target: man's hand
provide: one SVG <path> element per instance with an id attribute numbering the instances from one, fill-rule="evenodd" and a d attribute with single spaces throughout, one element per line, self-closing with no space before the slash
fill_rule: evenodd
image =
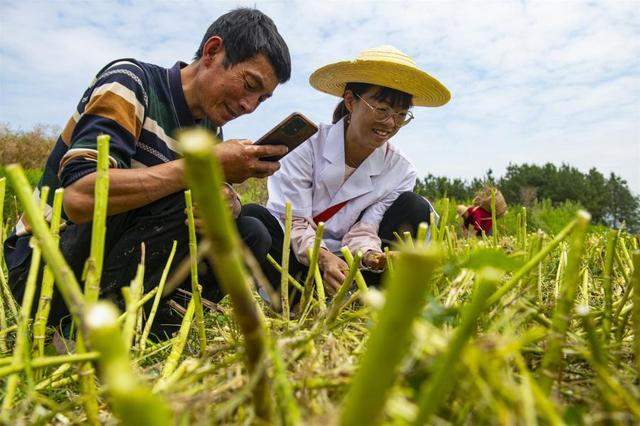
<path id="1" fill-rule="evenodd" d="M 349 268 L 346 262 L 336 255 L 325 249 L 321 249 L 319 253 L 318 265 L 323 274 L 323 282 L 327 292 L 331 295 L 335 294 L 344 281 L 348 272 Z"/>
<path id="2" fill-rule="evenodd" d="M 236 218 L 239 216 L 241 209 L 241 204 L 236 192 L 229 186 L 226 185 L 222 187 L 223 195 L 227 202 L 234 218 Z M 204 221 L 200 217 L 197 203 L 193 201 L 192 205 L 192 209 L 194 218 L 194 223 L 197 234 L 202 234 L 204 227 Z M 188 219 L 189 218 L 185 219 L 185 224 L 188 225 Z M 186 209 L 185 210 L 185 214 L 187 214 Z"/>
<path id="3" fill-rule="evenodd" d="M 288 149 L 285 145 L 254 145 L 251 141 L 244 139 L 234 139 L 215 145 L 216 153 L 223 167 L 226 181 L 233 183 L 240 183 L 251 177 L 263 178 L 271 175 L 277 171 L 280 166 L 278 162 L 274 161 L 262 161 L 260 158 L 283 155 L 287 153 Z"/>
<path id="4" fill-rule="evenodd" d="M 233 217 L 236 218 L 239 216 L 241 209 L 241 205 L 239 197 L 231 185 L 226 185 L 222 187 L 223 195 L 227 201 L 229 207 L 231 211 Z"/>

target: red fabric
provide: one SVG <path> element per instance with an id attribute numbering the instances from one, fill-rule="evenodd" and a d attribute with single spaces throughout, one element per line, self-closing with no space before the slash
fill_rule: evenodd
<path id="1" fill-rule="evenodd" d="M 464 222 L 465 229 L 472 225 L 477 235 L 481 235 L 483 230 L 486 235 L 490 235 L 492 228 L 492 222 L 491 213 L 482 208 L 478 206 L 471 206 L 467 211 L 467 216 Z"/>
<path id="2" fill-rule="evenodd" d="M 319 222 L 325 222 L 335 215 L 348 201 L 348 200 L 342 202 L 328 208 L 314 217 L 312 218 L 317 225 Z"/>

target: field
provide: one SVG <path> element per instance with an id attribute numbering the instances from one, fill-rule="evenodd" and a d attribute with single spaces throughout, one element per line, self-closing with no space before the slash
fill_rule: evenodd
<path id="1" fill-rule="evenodd" d="M 13 301 L 8 295 L 4 264 L 2 272 L 3 299 L 0 308 L 0 395 L 2 406 L 0 421 L 13 424 L 253 424 L 434 425 L 638 424 L 640 420 L 640 259 L 637 235 L 590 225 L 588 214 L 568 205 L 558 209 L 543 204 L 534 212 L 513 205 L 492 237 L 461 239 L 453 200 L 436 200 L 441 224 L 432 228 L 429 246 L 399 234 L 398 249 L 381 290 L 368 288 L 354 265 L 340 292 L 331 301 L 324 298 L 320 275 L 311 274 L 300 282 L 290 279 L 286 286 L 299 286 L 303 295 L 300 310 L 289 316 L 287 291 L 273 298 L 282 302 L 282 310 L 263 303 L 246 268 L 246 259 L 221 196 L 210 188 L 221 183 L 215 161 L 200 151 L 204 141 L 183 140 L 194 201 L 199 203 L 213 248 L 204 253 L 218 268 L 227 296 L 219 305 L 200 301 L 197 282 L 180 331 L 169 341 L 157 343 L 147 340 L 140 305 L 156 296 L 140 294 L 143 264 L 127 291 L 129 304 L 123 317 L 108 303 L 94 303 L 101 265 L 100 223 L 104 224 L 104 210 L 96 207 L 94 241 L 84 291 L 69 272 L 56 247 L 55 230 L 42 220 L 25 176 L 17 166 L 6 167 L 12 190 L 27 211 L 37 239 L 36 250 L 50 267 L 49 285 L 54 277 L 76 319 L 78 331 L 74 352 L 63 355 L 52 353 L 52 329 L 43 334 L 40 315 L 29 321 L 28 306 L 38 306 L 39 300 Z M 244 187 L 245 199 L 260 199 L 260 188 Z M 358 264 L 358 254 L 345 253 L 353 265 Z M 98 173 L 106 175 L 104 161 Z"/>

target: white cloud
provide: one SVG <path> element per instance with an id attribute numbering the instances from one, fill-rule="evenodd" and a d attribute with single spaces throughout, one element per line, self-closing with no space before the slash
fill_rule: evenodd
<path id="1" fill-rule="evenodd" d="M 300 110 L 315 121 L 328 121 L 338 99 L 313 91 L 308 84 L 308 75 L 320 65 L 356 56 L 361 49 L 389 43 L 412 55 L 418 64 L 452 89 L 453 101 L 441 109 L 416 109 L 416 120 L 397 135 L 395 142 L 412 158 L 420 172 L 464 178 L 481 177 L 489 167 L 501 175 L 508 163 L 568 163 L 585 171 L 594 166 L 606 174 L 612 171 L 626 179 L 635 192 L 640 192 L 640 11 L 637 1 L 354 1 L 350 2 L 264 1 L 221 2 L 193 1 L 12 1 L 0 0 L 0 121 L 28 129 L 38 122 L 62 126 L 95 72 L 108 61 L 120 57 L 132 57 L 170 67 L 177 60 L 189 61 L 210 21 L 235 6 L 256 6 L 272 17 L 290 46 L 294 67 L 291 81 L 277 90 L 274 97 L 255 113 L 227 125 L 226 136 L 256 138 L 293 110 Z"/>

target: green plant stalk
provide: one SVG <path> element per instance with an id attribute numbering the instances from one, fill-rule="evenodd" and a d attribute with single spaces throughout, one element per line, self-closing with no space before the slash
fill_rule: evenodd
<path id="1" fill-rule="evenodd" d="M 5 329 L 1 329 L 0 332 L 0 336 L 5 336 L 10 333 L 16 331 L 18 327 L 17 324 L 13 324 L 15 325 L 9 326 Z M 2 358 L 1 359 L 5 360 L 8 358 Z"/>
<path id="2" fill-rule="evenodd" d="M 393 274 L 394 272 L 394 263 L 392 258 L 391 257 L 389 247 L 385 247 L 384 250 L 385 256 L 387 260 L 387 264 L 386 266 L 389 274 Z M 358 283 L 357 280 L 356 283 Z M 364 277 L 363 280 L 364 282 Z"/>
<path id="3" fill-rule="evenodd" d="M 495 200 L 496 190 L 495 188 L 492 188 L 491 193 L 491 208 L 492 228 L 493 246 L 498 248 L 498 228 L 496 214 Z"/>
<path id="4" fill-rule="evenodd" d="M 284 361 L 275 341 L 272 341 L 271 356 L 273 361 L 274 389 L 276 397 L 276 401 L 281 425 L 286 426 L 293 426 L 301 424 L 301 418 L 300 411 L 295 398 L 291 384 L 289 381 Z"/>
<path id="5" fill-rule="evenodd" d="M 6 280 L 5 271 L 4 258 L 2 254 L 0 254 L 0 284 L 2 287 L 2 294 L 3 298 L 0 298 L 6 300 L 6 304 L 11 311 L 12 316 L 15 322 L 17 320 L 18 310 Z M 6 190 L 6 178 L 0 178 L 0 240 L 4 242 L 4 218 L 3 213 L 5 192 Z M 4 309 L 3 307 L 4 301 L 0 304 L 0 308 L 2 308 L 0 319 L 2 322 L 0 325 L 4 328 L 6 328 L 6 319 Z M 0 341 L 4 343 L 4 340 Z"/>
<path id="6" fill-rule="evenodd" d="M 520 352 L 516 352 L 514 355 L 514 360 L 522 377 L 523 383 L 526 382 L 530 389 L 535 402 L 550 425 L 555 426 L 561 426 L 566 424 L 558 414 L 552 403 L 540 388 L 536 381 L 532 378 L 530 373 Z"/>
<path id="7" fill-rule="evenodd" d="M 194 299 L 196 324 L 198 330 L 200 347 L 200 356 L 204 356 L 207 344 L 206 333 L 204 323 L 204 317 L 201 292 L 200 286 L 198 282 L 198 265 L 197 242 L 195 226 L 192 203 L 191 190 L 184 191 L 187 212 L 189 239 L 190 268 L 191 272 L 191 278 L 192 298 Z"/>
<path id="8" fill-rule="evenodd" d="M 170 389 L 174 390 L 177 383 L 188 374 L 190 379 L 192 379 L 196 370 L 200 365 L 194 358 L 187 358 L 176 368 L 174 370 L 169 377 L 157 381 L 153 388 L 153 393 L 159 393 Z"/>
<path id="9" fill-rule="evenodd" d="M 318 266 L 318 261 L 320 248 L 324 227 L 324 223 L 320 221 L 317 225 L 315 238 L 311 255 L 309 259 L 309 267 L 305 281 L 303 286 L 303 290 L 300 303 L 300 312 L 304 313 L 309 306 L 313 298 L 313 285 L 315 270 Z M 301 320 L 307 316 L 301 314 L 300 318 Z"/>
<path id="10" fill-rule="evenodd" d="M 452 235 L 455 236 L 455 231 L 452 231 L 450 227 L 445 227 L 445 230 L 444 228 L 445 233 L 444 240 L 446 240 L 447 244 L 447 248 L 449 253 L 453 253 L 454 251 L 454 245 L 455 247 L 456 243 L 454 240 L 455 237 L 452 237 Z"/>
<path id="11" fill-rule="evenodd" d="M 6 191 L 6 179 L 7 178 L 4 177 L 0 178 L 0 223 L 2 226 L 0 227 L 3 231 L 4 227 L 4 202 Z M 0 264 L 0 266 L 4 267 L 4 265 Z M 0 235 L 1 238 L 4 235 Z"/>
<path id="12" fill-rule="evenodd" d="M 432 233 L 431 237 L 433 241 L 439 241 L 438 228 L 438 224 L 436 221 L 436 215 L 434 211 L 431 211 L 430 214 L 429 223 L 429 227 Z M 399 237 L 398 240 L 402 241 Z"/>
<path id="13" fill-rule="evenodd" d="M 328 325 L 332 324 L 338 316 L 344 305 L 345 297 L 351 286 L 354 280 L 360 264 L 363 255 L 359 250 L 350 265 L 349 271 L 346 276 L 344 281 L 335 295 L 329 308 L 325 323 Z M 348 247 L 342 247 L 341 251 L 345 256 L 345 252 L 349 252 Z"/>
<path id="14" fill-rule="evenodd" d="M 283 317 L 284 317 L 285 321 L 289 321 L 290 317 L 289 294 L 289 264 L 291 248 L 290 242 L 292 222 L 292 205 L 290 201 L 287 201 L 285 205 L 285 221 L 283 242 L 282 251 L 282 267 L 281 271 L 280 294 Z"/>
<path id="15" fill-rule="evenodd" d="M 40 267 L 41 259 L 41 251 L 37 240 L 32 237 L 30 241 L 32 252 L 30 267 L 26 282 L 20 313 L 17 319 L 17 330 L 13 353 L 13 360 L 12 365 L 23 364 L 28 386 L 30 390 L 33 388 L 34 380 L 31 364 L 30 348 L 29 343 L 29 325 Z M 2 410 L 0 414 L 0 419 L 8 419 L 8 411 L 12 408 L 13 402 L 19 381 L 19 377 L 16 373 L 8 378 L 6 386 L 5 398 L 2 405 Z M 41 187 L 39 210 L 43 218 L 49 192 L 49 187 Z"/>
<path id="16" fill-rule="evenodd" d="M 139 264 L 138 263 L 136 274 L 129 287 L 123 287 L 122 290 L 126 305 L 126 317 L 122 329 L 122 335 L 126 351 L 130 351 L 135 332 L 135 328 L 137 317 L 137 303 L 139 299 L 140 290 L 142 289 L 144 276 L 144 255 L 143 255 Z"/>
<path id="17" fill-rule="evenodd" d="M 410 232 L 406 231 L 403 234 L 405 244 L 409 247 L 412 248 L 414 247 L 414 243 L 413 238 Z"/>
<path id="18" fill-rule="evenodd" d="M 320 312 L 326 312 L 327 307 L 325 302 L 326 296 L 324 286 L 321 274 L 319 268 L 315 268 L 314 274 L 314 278 L 316 290 L 318 298 L 318 303 Z M 308 255 L 311 256 L 311 250 Z"/>
<path id="19" fill-rule="evenodd" d="M 211 242 L 211 249 L 207 252 L 222 287 L 229 296 L 233 307 L 234 317 L 245 338 L 248 371 L 252 375 L 256 373 L 260 364 L 269 352 L 269 339 L 263 314 L 252 295 L 247 274 L 243 262 L 239 236 L 227 204 L 223 197 L 220 189 L 223 184 L 222 168 L 214 154 L 214 137 L 202 128 L 181 132 L 179 138 L 186 165 L 186 179 L 190 186 L 195 200 L 202 212 L 205 234 Z M 270 387 L 266 372 L 262 371 L 256 378 L 256 385 L 253 389 L 253 400 L 256 416 L 267 422 L 273 418 Z"/>
<path id="20" fill-rule="evenodd" d="M 36 288 L 36 283 L 39 272 L 41 252 L 36 241 L 32 238 L 32 251 L 31 262 L 21 306 L 20 316 L 18 318 L 18 329 L 16 335 L 16 340 L 14 345 L 12 366 L 22 365 L 27 376 L 29 387 L 33 386 L 33 378 L 31 370 L 29 347 L 29 319 Z M 19 374 L 12 374 L 7 380 L 5 393 L 0 414 L 0 418 L 8 422 L 10 409 L 13 407 L 13 402 L 19 381 Z"/>
<path id="21" fill-rule="evenodd" d="M 606 367 L 595 364 L 596 365 L 591 364 L 602 383 L 606 385 L 609 389 L 618 399 L 624 403 L 636 419 L 640 419 L 640 404 L 635 396 L 630 395 L 629 393 L 609 371 Z"/>
<path id="22" fill-rule="evenodd" d="M 85 297 L 87 303 L 93 303 L 97 301 L 100 293 L 100 280 L 102 271 L 104 254 L 104 245 L 106 233 L 106 225 L 109 183 L 109 146 L 110 136 L 106 135 L 99 135 L 97 139 L 98 155 L 94 193 L 94 204 L 90 255 L 87 261 L 85 287 Z"/>
<path id="23" fill-rule="evenodd" d="M 561 285 L 564 279 L 565 271 L 567 264 L 567 247 L 565 243 L 561 247 L 560 255 L 558 261 L 558 265 L 556 274 L 554 282 L 554 302 L 557 302 L 557 300 L 560 296 L 560 291 Z"/>
<path id="24" fill-rule="evenodd" d="M 46 224 L 37 206 L 31 196 L 31 189 L 21 166 L 12 163 L 5 168 L 16 193 L 17 197 L 23 207 L 28 221 L 31 226 L 33 235 L 37 238 L 40 244 L 43 256 L 51 268 L 55 278 L 55 282 L 69 310 L 76 322 L 82 324 L 79 320 L 83 316 L 84 298 L 74 274 L 66 262 Z"/>
<path id="25" fill-rule="evenodd" d="M 33 352 L 35 357 L 43 356 L 46 327 L 50 311 L 53 292 L 54 280 L 53 274 L 49 266 L 45 265 L 38 306 L 33 327 Z M 59 240 L 59 232 L 64 189 L 60 188 L 55 191 L 50 229 L 57 247 Z M 36 380 L 40 379 L 39 375 Z"/>
<path id="26" fill-rule="evenodd" d="M 290 275 L 288 275 L 288 283 L 295 287 L 298 291 L 302 292 L 303 290 L 303 286 L 299 283 Z M 277 271 L 281 273 L 282 269 L 281 267 L 270 254 L 267 254 L 267 259 L 270 263 Z"/>
<path id="27" fill-rule="evenodd" d="M 518 212 L 516 218 L 516 247 L 521 247 L 522 245 L 522 237 L 523 239 L 522 232 L 522 223 L 521 225 L 522 219 L 521 214 L 522 213 Z"/>
<path id="28" fill-rule="evenodd" d="M 5 308 L 3 300 L 3 297 L 0 297 L 0 330 L 4 331 L 8 329 L 5 312 Z M 0 333 L 0 353 L 5 353 L 9 350 L 6 344 L 6 333 Z M 1 274 L 4 272 L 0 271 L 0 273 Z"/>
<path id="29" fill-rule="evenodd" d="M 611 337 L 611 330 L 613 310 L 612 282 L 611 282 L 615 257 L 614 256 L 619 235 L 618 231 L 610 229 L 607 234 L 607 241 L 605 253 L 605 258 L 602 283 L 604 294 L 605 303 L 602 324 L 605 341 L 609 341 Z"/>
<path id="30" fill-rule="evenodd" d="M 455 384 L 455 369 L 464 346 L 473 334 L 480 316 L 488 306 L 488 298 L 494 290 L 502 275 L 501 271 L 491 268 L 484 268 L 477 273 L 476 283 L 471 300 L 462 310 L 460 324 L 455 330 L 445 351 L 435 362 L 433 376 L 422 385 L 418 404 L 419 410 L 413 425 L 419 425 L 428 424 L 431 417 L 445 399 Z"/>
<path id="31" fill-rule="evenodd" d="M 576 308 L 576 314 L 581 320 L 583 328 L 586 333 L 586 338 L 590 349 L 590 353 L 587 359 L 594 367 L 598 367 L 606 368 L 607 358 L 607 352 L 597 333 L 592 313 L 589 310 L 588 306 L 581 305 Z M 606 384 L 602 380 L 600 376 L 596 376 L 598 379 L 598 388 L 600 392 L 603 410 L 608 413 L 611 411 L 610 396 Z"/>
<path id="32" fill-rule="evenodd" d="M 98 395 L 96 385 L 94 378 L 94 370 L 90 361 L 79 365 L 79 376 L 82 393 L 85 397 L 83 400 L 84 407 L 87 418 L 87 423 L 93 425 L 99 425 L 99 410 L 97 398 Z M 76 340 L 76 353 L 82 354 L 87 352 L 83 335 L 79 334 Z"/>
<path id="33" fill-rule="evenodd" d="M 11 312 L 12 317 L 16 322 L 18 314 L 18 309 L 16 303 L 14 299 L 3 271 L 0 271 L 0 284 L 2 288 L 2 293 L 3 299 L 5 303 L 8 307 Z"/>
<path id="34" fill-rule="evenodd" d="M 3 214 L 4 202 L 6 187 L 6 178 L 0 178 L 0 241 L 4 241 L 4 218 Z M 7 329 L 7 321 L 6 321 L 4 297 L 0 297 L 0 329 Z M 2 254 L 0 254 L 0 278 L 2 281 L 3 290 L 5 286 L 5 273 L 4 258 Z M 3 334 L 0 338 L 0 352 L 7 352 L 6 339 Z"/>
<path id="35" fill-rule="evenodd" d="M 360 293 L 364 295 L 368 292 L 368 287 L 362 274 L 358 268 L 355 277 L 355 281 Z M 354 258 L 350 250 L 342 250 L 341 251 L 348 266 L 351 268 L 354 261 Z M 390 263 L 390 256 L 387 249 L 385 252 L 385 256 L 387 260 L 387 265 L 391 264 Z"/>
<path id="36" fill-rule="evenodd" d="M 537 268 L 528 272 L 526 276 L 526 286 L 530 287 L 531 293 L 535 299 L 539 298 L 541 289 L 536 285 L 539 277 L 538 278 L 539 269 Z M 531 245 L 530 243 L 526 252 L 526 261 L 530 260 L 542 247 L 541 241 L 538 239 L 537 235 L 533 235 L 532 238 Z"/>
<path id="37" fill-rule="evenodd" d="M 528 233 L 527 224 L 527 209 L 526 207 L 522 207 L 522 221 L 521 223 L 522 227 L 523 245 L 522 250 L 525 251 L 527 250 L 527 237 Z"/>
<path id="38" fill-rule="evenodd" d="M 444 236 L 444 231 L 447 225 L 448 218 L 449 212 L 449 198 L 446 197 L 442 200 L 444 204 L 442 216 L 441 216 L 439 225 L 438 238 L 436 241 L 441 242 Z M 422 243 L 424 240 L 417 239 L 418 243 Z"/>
<path id="39" fill-rule="evenodd" d="M 629 287 L 633 287 L 633 320 L 635 325 L 634 338 L 634 346 L 636 370 L 637 377 L 640 377 L 640 332 L 638 331 L 640 328 L 640 252 L 633 252 L 632 258 L 634 269 Z"/>
<path id="40" fill-rule="evenodd" d="M 96 352 L 86 352 L 82 354 L 78 354 L 54 356 L 50 356 L 34 358 L 31 359 L 30 365 L 33 370 L 41 369 L 53 366 L 97 360 L 100 354 Z M 0 379 L 11 374 L 17 373 L 25 369 L 25 364 L 21 363 L 0 368 Z"/>
<path id="41" fill-rule="evenodd" d="M 195 302 L 192 296 L 188 305 L 187 310 L 183 318 L 177 337 L 173 343 L 171 352 L 165 362 L 161 375 L 161 380 L 166 380 L 175 370 L 186 345 L 191 327 L 195 309 Z"/>
<path id="42" fill-rule="evenodd" d="M 386 292 L 385 303 L 378 317 L 377 323 L 372 330 L 367 345 L 367 349 L 362 357 L 359 368 L 346 395 L 339 423 L 344 426 L 359 425 L 375 425 L 382 421 L 385 402 L 396 377 L 396 370 L 409 349 L 412 341 L 412 325 L 415 319 L 422 312 L 432 285 L 432 277 L 442 258 L 442 253 L 435 244 L 428 248 L 406 249 L 401 251 L 396 260 L 395 273 L 384 276 Z"/>
<path id="43" fill-rule="evenodd" d="M 156 287 L 152 289 L 147 293 L 137 302 L 136 306 L 136 310 L 138 310 L 144 306 L 148 301 L 156 295 L 158 291 L 158 287 Z M 123 324 L 127 316 L 126 312 L 123 312 L 118 318 L 118 322 L 119 324 Z"/>
<path id="44" fill-rule="evenodd" d="M 547 344 L 547 349 L 542 361 L 542 375 L 540 382 L 542 390 L 548 394 L 551 390 L 554 380 L 559 377 L 562 369 L 562 349 L 571 318 L 571 313 L 575 300 L 575 295 L 578 285 L 581 258 L 584 251 L 586 233 L 590 222 L 590 215 L 584 211 L 578 211 L 576 221 L 576 227 L 572 235 L 566 270 L 563 279 L 561 291 L 552 319 L 551 328 Z"/>
<path id="45" fill-rule="evenodd" d="M 99 364 L 99 371 L 107 389 L 109 402 L 115 415 L 119 418 L 123 425 L 172 425 L 172 413 L 167 404 L 158 396 L 153 394 L 150 389 L 140 384 L 137 376 L 131 368 L 127 350 L 120 332 L 117 319 L 118 315 L 117 309 L 107 301 L 101 301 L 88 308 L 85 325 L 92 348 L 100 353 Z"/>
<path id="46" fill-rule="evenodd" d="M 100 282 L 103 264 L 108 198 L 109 174 L 109 146 L 110 136 L 101 134 L 97 139 L 98 155 L 96 173 L 96 179 L 94 187 L 94 204 L 90 252 L 83 274 L 86 278 L 84 288 L 85 300 L 88 305 L 94 303 L 99 299 L 100 287 Z M 99 408 L 97 402 L 97 391 L 91 363 L 86 363 L 80 366 L 80 378 L 83 394 L 87 397 L 83 400 L 88 423 L 94 425 L 99 425 Z M 85 342 L 82 335 L 77 337 L 76 352 L 81 353 L 86 351 Z"/>
<path id="47" fill-rule="evenodd" d="M 526 274 L 543 260 L 556 246 L 562 242 L 567 235 L 577 226 L 577 219 L 571 222 L 560 231 L 552 241 L 534 255 L 528 262 L 515 272 L 511 278 L 497 290 L 489 299 L 489 304 L 492 305 L 495 303 L 508 292 L 514 288 L 522 278 Z"/>
<path id="48" fill-rule="evenodd" d="M 588 307 L 589 307 L 589 271 L 587 267 L 581 272 L 582 278 L 580 288 L 581 294 L 580 303 Z"/>
<path id="49" fill-rule="evenodd" d="M 631 285 L 627 284 L 625 287 L 622 297 L 616 302 L 617 306 L 614 314 L 612 320 L 612 325 L 615 326 L 622 311 L 628 300 L 631 295 L 633 289 Z M 630 275 L 625 270 L 621 260 L 617 253 L 615 255 L 616 263 L 617 263 L 626 283 L 630 283 L 631 279 Z"/>
<path id="50" fill-rule="evenodd" d="M 427 234 L 428 228 L 428 224 L 425 222 L 421 222 L 418 227 L 418 229 L 416 235 L 416 240 L 420 245 L 420 243 L 424 244 L 426 241 Z M 449 229 L 446 226 L 445 229 Z"/>
<path id="51" fill-rule="evenodd" d="M 155 295 L 153 303 L 141 337 L 140 352 L 141 354 L 145 349 L 147 340 L 150 333 L 157 310 L 162 297 L 164 287 L 177 247 L 177 241 L 174 239 L 170 254 L 162 274 L 160 282 L 155 290 Z M 139 302 L 137 307 L 136 305 L 136 311 L 141 307 Z"/>
<path id="52" fill-rule="evenodd" d="M 620 324 L 616 326 L 615 331 L 615 337 L 618 344 L 621 344 L 625 336 L 625 331 L 627 327 L 629 320 L 631 319 L 633 306 L 629 306 L 624 309 L 624 312 L 621 312 L 621 319 Z"/>

